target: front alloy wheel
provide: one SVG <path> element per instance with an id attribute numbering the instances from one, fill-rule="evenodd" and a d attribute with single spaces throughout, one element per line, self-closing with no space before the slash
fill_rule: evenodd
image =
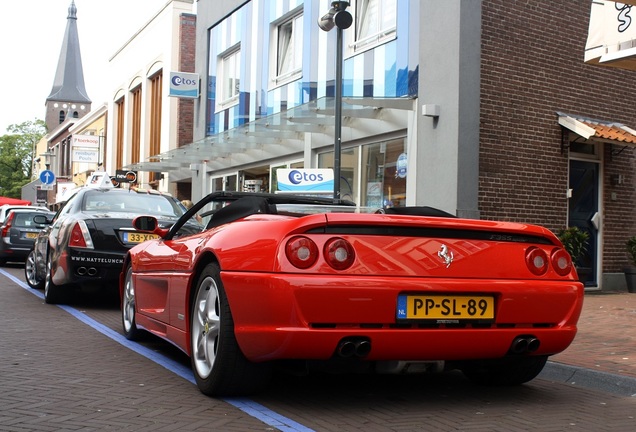
<path id="1" fill-rule="evenodd" d="M 266 363 L 253 363 L 247 360 L 239 348 L 234 332 L 234 323 L 226 295 L 220 277 L 220 270 L 217 264 L 208 264 L 200 276 L 198 280 L 191 312 L 191 360 L 196 382 L 199 388 L 204 394 L 212 396 L 221 395 L 243 395 L 256 392 L 265 387 L 271 375 L 271 365 Z"/>

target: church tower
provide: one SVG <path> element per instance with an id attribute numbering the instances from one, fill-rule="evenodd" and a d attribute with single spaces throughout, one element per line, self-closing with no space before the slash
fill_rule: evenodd
<path id="1" fill-rule="evenodd" d="M 45 122 L 49 132 L 53 130 L 68 117 L 81 118 L 91 110 L 91 101 L 87 95 L 85 87 L 77 26 L 77 9 L 73 0 L 68 10 L 67 24 L 52 90 L 46 101 L 46 111 Z"/>

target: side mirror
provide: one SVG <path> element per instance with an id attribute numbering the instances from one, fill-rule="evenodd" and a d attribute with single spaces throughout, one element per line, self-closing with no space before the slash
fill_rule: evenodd
<path id="1" fill-rule="evenodd" d="M 52 218 L 50 219 L 45 215 L 34 215 L 32 219 L 35 224 L 38 225 L 47 225 L 51 223 L 52 222 Z"/>
<path id="2" fill-rule="evenodd" d="M 132 224 L 134 228 L 138 231 L 145 232 L 149 232 L 158 235 L 163 238 L 169 230 L 165 228 L 161 228 L 156 217 L 150 216 L 138 216 L 133 219 Z"/>
<path id="3" fill-rule="evenodd" d="M 151 216 L 139 216 L 133 219 L 133 226 L 136 230 L 141 231 L 154 232 L 158 226 L 158 222 L 156 218 Z"/>

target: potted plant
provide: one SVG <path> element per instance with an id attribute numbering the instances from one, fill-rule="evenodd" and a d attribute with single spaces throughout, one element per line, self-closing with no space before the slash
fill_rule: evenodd
<path id="1" fill-rule="evenodd" d="M 557 235 L 567 252 L 569 253 L 575 266 L 578 260 L 585 254 L 588 245 L 589 233 L 580 229 L 580 228 L 573 226 L 562 230 Z"/>
<path id="2" fill-rule="evenodd" d="M 626 244 L 627 250 L 630 260 L 630 265 L 624 268 L 625 276 L 628 292 L 632 293 L 636 293 L 636 236 L 632 236 L 627 240 Z"/>
<path id="3" fill-rule="evenodd" d="M 565 249 L 569 253 L 580 280 L 582 281 L 587 277 L 580 272 L 584 270 L 580 266 L 580 261 L 586 252 L 588 245 L 589 233 L 575 226 L 570 226 L 558 232 L 557 236 L 561 241 Z"/>

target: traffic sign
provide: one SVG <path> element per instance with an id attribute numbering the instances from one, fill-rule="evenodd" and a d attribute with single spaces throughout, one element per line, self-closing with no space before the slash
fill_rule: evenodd
<path id="1" fill-rule="evenodd" d="M 40 174 L 40 181 L 45 185 L 50 185 L 54 184 L 56 177 L 55 179 L 55 174 L 50 170 L 43 170 Z"/>

